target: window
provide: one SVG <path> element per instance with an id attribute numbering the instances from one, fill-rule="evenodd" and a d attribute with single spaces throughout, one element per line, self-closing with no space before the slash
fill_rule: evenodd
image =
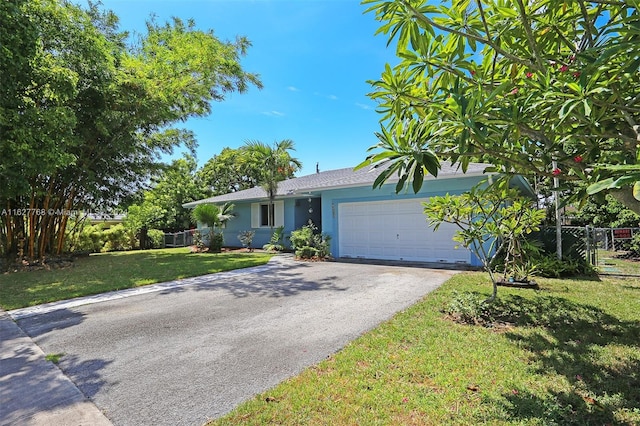
<path id="1" fill-rule="evenodd" d="M 271 212 L 269 215 L 269 204 L 260 204 L 260 226 L 274 226 L 275 210 L 275 206 L 273 203 L 271 206 Z"/>
<path id="2" fill-rule="evenodd" d="M 284 225 L 284 200 L 275 200 L 271 208 L 271 215 L 269 215 L 269 202 L 251 203 L 251 228 L 261 228 L 278 227 Z"/>

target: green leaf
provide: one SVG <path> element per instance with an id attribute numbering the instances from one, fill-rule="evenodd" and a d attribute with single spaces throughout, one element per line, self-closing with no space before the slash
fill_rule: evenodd
<path id="1" fill-rule="evenodd" d="M 423 184 L 424 178 L 424 169 L 422 165 L 418 165 L 415 169 L 414 171 L 413 178 L 413 189 L 414 193 L 418 193 L 420 190 Z"/>
<path id="2" fill-rule="evenodd" d="M 609 179 L 602 180 L 588 186 L 587 189 L 587 193 L 588 195 L 592 195 L 607 189 L 611 188 L 614 182 L 614 178 L 607 178 Z"/>
<path id="3" fill-rule="evenodd" d="M 637 181 L 633 186 L 633 196 L 636 200 L 640 201 L 640 181 Z"/>

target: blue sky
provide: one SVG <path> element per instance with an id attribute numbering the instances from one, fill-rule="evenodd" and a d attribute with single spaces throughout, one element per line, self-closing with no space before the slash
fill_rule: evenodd
<path id="1" fill-rule="evenodd" d="M 185 19 L 193 18 L 200 29 L 212 29 L 222 40 L 234 40 L 237 35 L 247 36 L 254 45 L 242 61 L 244 70 L 260 74 L 264 87 L 261 91 L 252 87 L 247 94 L 230 94 L 225 101 L 213 104 L 211 116 L 190 120 L 182 126 L 195 132 L 199 145 L 197 153 L 200 166 L 226 146 L 237 148 L 247 140 L 258 140 L 268 143 L 284 139 L 293 139 L 296 147 L 295 157 L 302 161 L 303 167 L 297 175 L 313 173 L 317 161 L 321 170 L 355 166 L 367 156 L 366 149 L 376 142 L 374 132 L 378 131 L 380 115 L 375 112 L 376 104 L 365 95 L 372 90 L 367 80 L 376 80 L 384 69 L 384 63 L 396 63 L 393 44 L 387 49 L 385 35 L 373 36 L 379 25 L 372 13 L 362 14 L 366 8 L 356 0 L 233 0 L 103 0 L 104 7 L 112 10 L 119 16 L 121 30 L 143 32 L 146 21 L 153 12 L 160 23 L 175 16 Z"/>

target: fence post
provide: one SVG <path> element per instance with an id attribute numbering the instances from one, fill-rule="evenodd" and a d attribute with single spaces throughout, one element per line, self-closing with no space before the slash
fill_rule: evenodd
<path id="1" fill-rule="evenodd" d="M 592 262 L 592 257 L 590 239 L 589 227 L 588 224 L 585 228 L 586 249 L 586 259 L 588 262 Z"/>

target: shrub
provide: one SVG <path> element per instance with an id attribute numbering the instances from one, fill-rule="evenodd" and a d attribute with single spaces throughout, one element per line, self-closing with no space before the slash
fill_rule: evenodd
<path id="1" fill-rule="evenodd" d="M 163 248 L 164 246 L 164 233 L 162 230 L 154 229 L 149 229 L 147 235 L 149 240 L 151 244 L 151 248 L 157 249 L 159 248 Z"/>
<path id="2" fill-rule="evenodd" d="M 311 223 L 305 226 L 292 232 L 290 239 L 296 256 L 303 259 L 318 258 L 323 259 L 330 256 L 330 252 L 329 247 L 330 237 L 325 234 L 321 234 L 317 233 L 317 228 Z"/>
<path id="3" fill-rule="evenodd" d="M 451 317 L 455 321 L 460 323 L 477 325 L 485 323 L 487 318 L 489 315 L 489 308 L 483 297 L 477 293 L 463 292 L 453 291 L 451 300 L 448 305 L 444 308 L 443 312 Z"/>
<path id="4" fill-rule="evenodd" d="M 105 240 L 103 226 L 101 223 L 96 225 L 91 225 L 85 226 L 79 234 L 77 239 L 72 247 L 70 247 L 72 251 L 83 252 L 100 252 L 105 244 Z"/>
<path id="5" fill-rule="evenodd" d="M 118 224 L 109 228 L 110 229 L 105 230 L 103 234 L 106 241 L 104 246 L 101 251 L 105 252 L 110 251 L 115 251 L 131 249 L 130 243 L 130 239 L 126 229 L 122 224 Z"/>
<path id="6" fill-rule="evenodd" d="M 255 235 L 255 231 L 251 230 L 244 230 L 246 231 L 241 231 L 238 236 L 238 238 L 240 241 L 243 247 L 247 248 L 252 251 L 252 247 L 251 247 L 253 239 Z"/>
<path id="7" fill-rule="evenodd" d="M 595 274 L 595 270 L 586 260 L 566 259 L 559 260 L 555 255 L 543 255 L 533 258 L 530 262 L 536 265 L 535 274 L 538 276 L 552 278 L 556 278 L 576 276 L 591 276 Z"/>
<path id="8" fill-rule="evenodd" d="M 305 246 L 301 248 L 296 250 L 295 251 L 295 255 L 300 258 L 305 259 L 311 259 L 316 257 L 320 257 L 317 249 L 309 246 Z"/>
<path id="9" fill-rule="evenodd" d="M 286 249 L 284 245 L 284 225 L 279 227 L 275 228 L 271 237 L 270 242 L 264 245 L 263 248 L 264 250 L 272 252 L 275 251 L 282 251 Z"/>
<path id="10" fill-rule="evenodd" d="M 209 251 L 215 253 L 220 253 L 224 242 L 223 234 L 220 232 L 211 232 L 209 238 L 210 238 L 209 245 Z"/>
<path id="11" fill-rule="evenodd" d="M 193 243 L 195 246 L 198 252 L 200 252 L 204 251 L 208 248 L 204 241 L 201 231 L 195 231 L 193 235 Z"/>

